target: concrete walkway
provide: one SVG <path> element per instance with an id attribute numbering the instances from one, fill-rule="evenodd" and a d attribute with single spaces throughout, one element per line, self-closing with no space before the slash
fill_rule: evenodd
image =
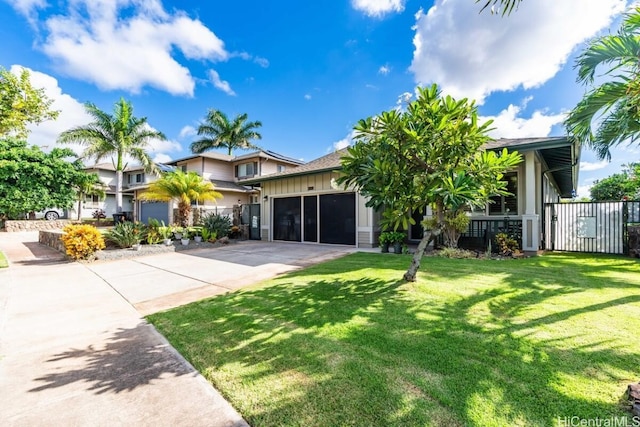
<path id="1" fill-rule="evenodd" d="M 0 426 L 147 426 L 247 426 L 245 422 L 206 380 L 188 364 L 141 315 L 146 314 L 238 288 L 283 272 L 341 255 L 352 250 L 319 246 L 251 243 L 232 245 L 224 248 L 157 255 L 126 260 L 86 264 L 68 262 L 57 252 L 37 244 L 37 233 L 0 233 L 0 249 L 9 257 L 11 267 L 0 272 Z"/>

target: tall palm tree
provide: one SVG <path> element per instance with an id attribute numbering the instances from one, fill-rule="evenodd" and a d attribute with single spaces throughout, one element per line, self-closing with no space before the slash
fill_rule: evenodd
<path id="1" fill-rule="evenodd" d="M 592 41 L 575 61 L 578 69 L 578 82 L 593 86 L 596 70 L 604 70 L 604 75 L 609 76 L 609 80 L 590 89 L 569 114 L 565 122 L 568 132 L 581 142 L 591 147 L 601 159 L 610 159 L 610 148 L 626 141 L 631 143 L 636 142 L 640 136 L 640 64 L 638 60 L 640 53 L 640 7 L 637 7 L 624 16 L 621 27 L 617 33 L 600 36 Z M 597 129 L 593 130 L 594 121 L 598 123 Z"/>
<path id="2" fill-rule="evenodd" d="M 205 180 L 199 175 L 192 171 L 186 173 L 178 169 L 164 174 L 161 178 L 151 183 L 148 189 L 139 197 L 144 200 L 149 200 L 169 202 L 176 199 L 178 200 L 178 223 L 183 227 L 188 225 L 192 202 L 196 202 L 201 203 L 205 201 L 220 199 L 222 195 L 216 191 L 213 183 Z"/>
<path id="3" fill-rule="evenodd" d="M 215 148 L 226 147 L 230 156 L 234 149 L 259 149 L 259 147 L 251 143 L 252 139 L 261 139 L 261 134 L 255 130 L 263 125 L 260 121 L 255 121 L 247 122 L 248 116 L 246 113 L 236 116 L 232 121 L 222 112 L 218 110 L 212 109 L 207 113 L 205 120 L 198 128 L 197 134 L 205 137 L 192 143 L 190 147 L 193 153 L 198 154 Z"/>
<path id="4" fill-rule="evenodd" d="M 122 212 L 122 199 L 123 171 L 126 166 L 124 159 L 128 156 L 140 163 L 147 173 L 158 173 L 158 169 L 147 152 L 149 142 L 154 139 L 167 140 L 162 132 L 152 129 L 147 122 L 147 118 L 137 118 L 133 116 L 133 108 L 130 102 L 122 98 L 115 104 L 113 114 L 109 114 L 101 110 L 92 103 L 86 103 L 85 108 L 88 114 L 93 118 L 93 122 L 64 131 L 58 138 L 58 143 L 78 143 L 86 147 L 81 157 L 85 159 L 95 159 L 96 164 L 106 157 L 111 157 L 116 173 L 116 205 L 118 213 Z"/>

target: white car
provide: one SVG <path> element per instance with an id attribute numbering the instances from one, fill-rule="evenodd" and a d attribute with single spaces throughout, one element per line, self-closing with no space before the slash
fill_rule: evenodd
<path id="1" fill-rule="evenodd" d="M 43 211 L 37 212 L 35 214 L 36 219 L 55 220 L 56 220 L 65 216 L 64 212 L 62 209 L 54 208 L 48 208 Z"/>

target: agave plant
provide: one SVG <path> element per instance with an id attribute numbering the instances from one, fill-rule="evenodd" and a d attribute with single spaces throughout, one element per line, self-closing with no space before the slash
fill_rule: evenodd
<path id="1" fill-rule="evenodd" d="M 123 222 L 118 224 L 112 229 L 104 234 L 106 239 L 122 248 L 129 248 L 136 244 L 138 244 L 146 238 L 147 234 L 147 228 L 143 223 L 137 222 Z"/>

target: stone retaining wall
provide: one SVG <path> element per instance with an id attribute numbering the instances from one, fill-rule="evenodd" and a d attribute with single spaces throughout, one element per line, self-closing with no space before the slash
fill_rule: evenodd
<path id="1" fill-rule="evenodd" d="M 628 226 L 629 246 L 629 255 L 636 258 L 640 258 L 640 226 Z"/>
<path id="2" fill-rule="evenodd" d="M 73 222 L 70 220 L 51 220 L 53 221 L 45 220 L 7 220 L 4 222 L 5 230 L 9 232 L 36 231 L 37 230 L 58 230 L 63 228 L 67 225 Z"/>
<path id="3" fill-rule="evenodd" d="M 60 230 L 39 230 L 39 238 L 38 240 L 40 244 L 43 244 L 59 251 L 65 254 L 65 248 L 61 238 L 64 233 Z"/>

